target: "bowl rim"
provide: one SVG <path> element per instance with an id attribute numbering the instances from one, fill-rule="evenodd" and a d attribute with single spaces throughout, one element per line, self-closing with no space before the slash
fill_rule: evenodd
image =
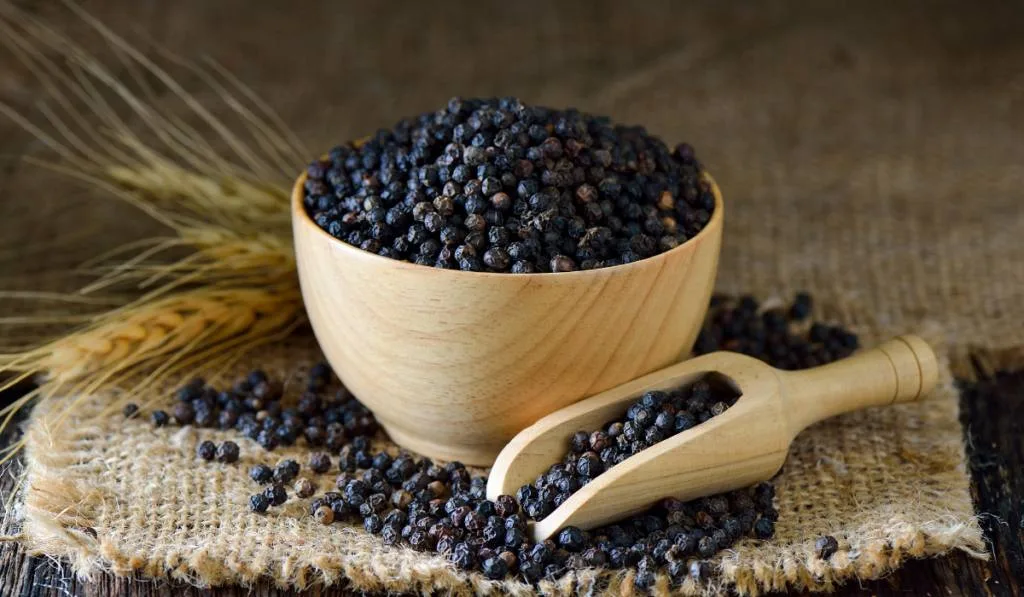
<path id="1" fill-rule="evenodd" d="M 359 248 L 333 236 L 316 224 L 303 207 L 304 184 L 308 174 L 304 169 L 297 178 L 292 188 L 291 199 L 293 226 L 293 235 L 297 235 L 294 226 L 300 225 L 319 234 L 343 251 L 354 258 L 367 260 L 398 269 L 412 269 L 416 271 L 432 271 L 439 275 L 455 275 L 462 279 L 467 279 L 471 276 L 502 279 L 529 280 L 541 277 L 549 281 L 556 278 L 565 280 L 587 276 L 606 276 L 643 267 L 653 267 L 683 252 L 690 251 L 706 238 L 721 231 L 724 217 L 724 203 L 720 189 L 714 178 L 705 169 L 701 173 L 701 177 L 710 183 L 715 202 L 714 210 L 709 221 L 696 235 L 673 249 L 631 263 L 587 270 L 577 270 L 569 272 L 542 272 L 519 274 L 508 272 L 477 272 L 439 268 L 386 257 Z"/>

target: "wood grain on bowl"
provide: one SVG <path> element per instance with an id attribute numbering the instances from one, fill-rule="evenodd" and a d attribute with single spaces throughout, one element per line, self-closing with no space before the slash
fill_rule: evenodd
<path id="1" fill-rule="evenodd" d="M 478 465 L 490 464 L 509 438 L 544 415 L 576 401 L 681 360 L 688 355 L 702 324 L 714 283 L 721 240 L 724 209 L 719 188 L 712 182 L 716 203 L 712 219 L 698 235 L 673 250 L 628 265 L 558 274 L 475 273 L 432 268 L 378 256 L 330 236 L 310 219 L 302 206 L 304 174 L 295 183 L 292 200 L 294 237 L 301 286 L 307 312 L 324 354 L 345 385 L 372 410 L 394 441 L 407 448 L 432 457 Z"/>

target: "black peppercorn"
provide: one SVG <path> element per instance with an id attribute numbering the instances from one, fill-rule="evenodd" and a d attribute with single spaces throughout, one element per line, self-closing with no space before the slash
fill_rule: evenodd
<path id="1" fill-rule="evenodd" d="M 695 426 L 697 423 L 691 415 L 685 412 L 681 412 L 676 414 L 674 418 L 674 425 L 673 430 L 677 433 L 687 430 Z"/>
<path id="2" fill-rule="evenodd" d="M 435 249 L 423 250 L 423 244 L 435 240 L 409 233 L 424 223 L 423 233 L 440 233 L 443 243 L 454 245 L 468 231 L 488 232 L 487 225 L 500 230 L 509 215 L 553 234 L 551 246 L 541 246 L 535 256 L 510 255 L 511 266 L 501 266 L 500 256 L 489 257 L 478 267 L 517 273 L 600 267 L 629 262 L 683 242 L 707 222 L 715 202 L 690 148 L 686 160 L 640 129 L 616 126 L 604 119 L 575 111 L 525 107 L 517 100 L 469 100 L 459 100 L 460 110 L 401 121 L 387 133 L 376 135 L 341 159 L 313 163 L 308 170 L 303 203 L 318 226 L 344 241 L 389 256 L 427 265 L 477 271 L 478 261 L 464 257 L 435 259 Z M 572 242 L 588 234 L 586 226 L 607 219 L 607 236 L 598 248 L 621 257 L 601 260 L 584 256 L 594 248 Z M 381 249 L 379 238 L 404 238 L 413 246 Z M 667 226 L 665 212 L 686 225 Z M 551 227 L 555 213 L 569 224 Z M 467 216 L 484 216 L 479 229 Z M 478 259 L 484 259 L 486 246 L 478 245 Z M 504 240 L 491 240 L 492 247 L 504 247 Z M 623 254 L 618 245 L 636 246 Z M 452 221 L 441 226 L 441 218 Z"/>
<path id="3" fill-rule="evenodd" d="M 477 504 L 475 511 L 478 515 L 485 517 L 490 517 L 496 514 L 496 509 L 494 503 L 487 501 L 482 501 Z"/>
<path id="4" fill-rule="evenodd" d="M 516 514 L 519 510 L 519 505 L 516 501 L 515 498 L 509 495 L 501 495 L 496 498 L 494 506 L 496 513 L 500 516 L 508 518 Z"/>
<path id="5" fill-rule="evenodd" d="M 273 472 L 271 468 L 262 464 L 253 465 L 249 470 L 249 475 L 252 480 L 258 483 L 263 484 L 269 483 L 273 477 Z"/>
<path id="6" fill-rule="evenodd" d="M 278 441 L 276 436 L 272 430 L 264 429 L 258 432 L 256 440 L 261 446 L 264 449 L 270 451 L 277 447 Z"/>
<path id="7" fill-rule="evenodd" d="M 321 452 L 316 452 L 311 455 L 309 461 L 309 468 L 315 473 L 322 474 L 328 472 L 331 467 L 331 460 L 328 454 Z"/>
<path id="8" fill-rule="evenodd" d="M 576 472 L 583 477 L 591 478 L 596 476 L 603 472 L 603 466 L 600 458 L 596 453 L 589 451 L 580 456 L 576 464 Z"/>
<path id="9" fill-rule="evenodd" d="M 304 498 L 309 498 L 315 493 L 316 489 L 315 485 L 308 479 L 302 478 L 295 483 L 294 490 L 297 497 Z"/>
<path id="10" fill-rule="evenodd" d="M 295 460 L 287 459 L 278 463 L 274 470 L 274 478 L 275 482 L 284 484 L 289 483 L 295 479 L 300 471 L 300 466 Z"/>
<path id="11" fill-rule="evenodd" d="M 622 432 L 619 437 L 623 438 L 626 442 L 634 442 L 641 438 L 639 434 L 643 431 L 632 421 L 626 421 L 622 427 Z"/>
<path id="12" fill-rule="evenodd" d="M 249 501 L 249 507 L 251 511 L 258 513 L 265 513 L 271 504 L 270 500 L 263 493 L 259 493 L 250 496 Z"/>
<path id="13" fill-rule="evenodd" d="M 276 483 L 268 487 L 264 490 L 263 494 L 269 501 L 272 506 L 279 506 L 284 504 L 287 499 L 287 494 L 284 486 L 280 483 Z"/>
<path id="14" fill-rule="evenodd" d="M 644 430 L 654 423 L 655 417 L 651 408 L 643 407 L 636 410 L 631 418 L 634 424 Z"/>
<path id="15" fill-rule="evenodd" d="M 654 572 L 645 569 L 637 572 L 634 578 L 634 583 L 637 588 L 643 590 L 647 590 L 654 586 L 656 578 Z"/>
<path id="16" fill-rule="evenodd" d="M 762 516 L 756 522 L 754 526 L 754 530 L 756 537 L 763 540 L 770 539 L 774 534 L 774 521 L 769 518 Z"/>
<path id="17" fill-rule="evenodd" d="M 810 314 L 813 305 L 812 300 L 809 294 L 805 292 L 800 292 L 795 297 L 795 299 L 789 310 L 789 314 L 792 319 L 799 321 L 807 318 Z"/>
<path id="18" fill-rule="evenodd" d="M 499 247 L 494 247 L 486 251 L 483 256 L 483 261 L 486 266 L 494 270 L 502 271 L 508 269 L 511 261 L 507 251 Z"/>
<path id="19" fill-rule="evenodd" d="M 192 379 L 182 387 L 176 393 L 178 400 L 185 402 L 190 402 L 200 397 L 205 387 L 205 379 L 198 377 Z"/>
<path id="20" fill-rule="evenodd" d="M 210 461 L 215 458 L 217 451 L 217 446 L 211 441 L 207 440 L 202 442 L 198 445 L 196 450 L 197 456 L 204 460 Z"/>
<path id="21" fill-rule="evenodd" d="M 716 553 L 719 547 L 715 539 L 711 536 L 705 536 L 698 541 L 697 546 L 697 551 L 700 556 L 706 558 L 710 557 Z"/>
<path id="22" fill-rule="evenodd" d="M 589 434 L 585 431 L 578 431 L 571 437 L 571 448 L 574 453 L 582 453 L 588 450 L 589 446 Z"/>
<path id="23" fill-rule="evenodd" d="M 839 547 L 838 542 L 835 537 L 828 535 L 817 538 L 815 544 L 815 551 L 818 557 L 824 560 L 831 558 L 838 550 Z"/>
<path id="24" fill-rule="evenodd" d="M 663 434 L 671 433 L 675 428 L 675 423 L 677 414 L 666 411 L 661 411 L 656 417 L 654 423 L 654 427 L 658 429 Z"/>
<path id="25" fill-rule="evenodd" d="M 139 409 L 137 405 L 133 403 L 128 403 L 123 407 L 122 412 L 123 416 L 127 418 L 133 418 L 137 414 Z"/>
<path id="26" fill-rule="evenodd" d="M 376 534 L 380 532 L 383 528 L 383 523 L 380 517 L 376 514 L 371 514 L 364 519 L 363 524 L 365 530 L 371 533 Z"/>
<path id="27" fill-rule="evenodd" d="M 174 416 L 174 420 L 177 421 L 178 425 L 187 425 L 194 421 L 196 416 L 196 411 L 194 411 L 189 402 L 177 402 L 171 410 L 171 414 Z"/>
<path id="28" fill-rule="evenodd" d="M 154 410 L 151 415 L 151 420 L 152 424 L 156 427 L 162 427 L 166 426 L 169 422 L 170 417 L 165 411 L 161 410 Z"/>
<path id="29" fill-rule="evenodd" d="M 193 423 L 199 427 L 212 427 L 215 420 L 214 412 L 210 407 L 196 408 Z"/>
<path id="30" fill-rule="evenodd" d="M 228 463 L 233 463 L 238 460 L 240 451 L 238 445 L 234 442 L 229 440 L 222 443 L 216 450 L 216 457 L 218 461 Z"/>
<path id="31" fill-rule="evenodd" d="M 563 529 L 558 535 L 558 542 L 559 546 L 571 552 L 578 552 L 584 547 L 585 537 L 583 531 L 576 527 L 570 526 Z"/>
<path id="32" fill-rule="evenodd" d="M 710 496 L 704 499 L 704 502 L 708 512 L 717 517 L 725 514 L 729 508 L 729 503 L 727 498 L 720 495 Z"/>
<path id="33" fill-rule="evenodd" d="M 648 446 L 656 444 L 665 439 L 665 436 L 658 427 L 650 427 L 644 431 L 644 441 Z"/>
<path id="34" fill-rule="evenodd" d="M 253 386 L 252 395 L 260 400 L 269 401 L 278 400 L 282 394 L 283 388 L 280 382 L 269 380 L 265 380 Z"/>
<path id="35" fill-rule="evenodd" d="M 493 580 L 499 580 L 504 578 L 508 573 L 508 565 L 505 560 L 499 557 L 492 557 L 485 560 L 482 565 L 482 571 L 487 578 Z"/>
<path id="36" fill-rule="evenodd" d="M 476 559 L 475 555 L 468 547 L 465 543 L 459 543 L 453 550 L 452 562 L 459 568 L 465 570 L 472 570 L 476 565 Z"/>

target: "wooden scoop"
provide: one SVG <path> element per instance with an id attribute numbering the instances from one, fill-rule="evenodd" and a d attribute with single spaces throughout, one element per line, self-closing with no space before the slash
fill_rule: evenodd
<path id="1" fill-rule="evenodd" d="M 749 356 L 727 352 L 712 353 L 665 368 L 579 402 L 548 415 L 515 436 L 500 453 L 490 473 L 487 491 L 490 500 L 502 494 L 514 494 L 520 486 L 532 483 L 566 452 L 571 436 L 579 430 L 593 431 L 622 416 L 626 408 L 646 391 L 671 389 L 694 382 L 707 374 L 717 374 L 741 394 L 735 404 L 720 415 L 661 442 L 608 469 L 579 490 L 544 519 L 531 525 L 534 540 L 540 542 L 570 524 L 587 530 L 645 510 L 660 499 L 669 496 L 687 500 L 740 488 L 771 478 L 781 468 L 793 438 L 807 426 L 835 415 L 867 407 L 915 401 L 930 391 L 936 383 L 938 370 L 934 351 L 920 338 L 909 334 L 825 366 L 799 371 L 781 371 Z"/>

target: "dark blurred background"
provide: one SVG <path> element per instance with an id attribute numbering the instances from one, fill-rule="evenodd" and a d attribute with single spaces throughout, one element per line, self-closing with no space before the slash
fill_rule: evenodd
<path id="1" fill-rule="evenodd" d="M 995 231 L 1024 230 L 1024 213 L 1017 199 L 1024 180 L 1024 12 L 1020 2 L 857 2 L 780 1 L 760 3 L 680 2 L 363 2 L 145 1 L 97 0 L 82 3 L 88 12 L 144 49 L 162 49 L 191 61 L 210 56 L 254 88 L 315 152 L 442 104 L 452 95 L 517 95 L 528 102 L 577 107 L 646 126 L 669 142 L 690 141 L 723 187 L 729 213 L 720 283 L 729 291 L 730 273 L 767 250 L 807 256 L 802 270 L 746 272 L 762 283 L 785 277 L 780 293 L 803 287 L 834 287 L 837 292 L 857 292 L 858 280 L 903 275 L 902 266 L 871 272 L 854 256 L 830 250 L 835 232 L 816 234 L 814 226 L 838 206 L 859 205 L 839 245 L 882 243 L 888 251 L 918 251 L 926 282 L 919 296 L 895 296 L 904 313 L 938 293 L 977 294 L 970 285 L 953 288 L 935 256 L 955 253 L 962 243 L 980 243 Z M 149 225 L 122 204 L 90 198 L 90 192 L 23 163 L 21 157 L 46 157 L 45 148 L 5 118 L 0 120 L 0 287 L 57 287 L 70 283 L 66 275 L 45 275 L 104 247 L 116 246 Z M 111 51 L 59 2 L 15 2 L 103 58 Z M 0 52 L 0 100 L 28 112 L 42 91 L 31 73 Z M 1017 298 L 1001 297 L 932 305 L 944 315 L 1007 317 L 993 302 Z M 904 246 L 873 237 L 874 219 L 908 219 L 915 245 Z M 1022 267 L 1013 259 L 985 259 L 994 276 L 1016 276 Z M 201 81 L 179 72 L 185 88 L 202 90 Z M 786 215 L 766 221 L 765 210 Z M 171 111 L 181 102 L 166 96 Z"/>

